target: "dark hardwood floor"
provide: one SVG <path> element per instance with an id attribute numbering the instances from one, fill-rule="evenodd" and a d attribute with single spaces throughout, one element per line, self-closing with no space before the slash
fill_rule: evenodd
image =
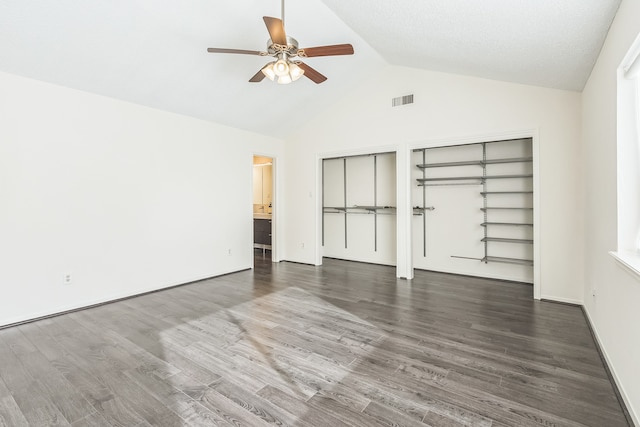
<path id="1" fill-rule="evenodd" d="M 0 426 L 197 426 L 214 425 L 237 426 L 287 425 L 304 426 L 584 426 L 611 427 L 627 425 L 580 308 L 532 300 L 532 288 L 527 285 L 419 271 L 413 281 L 395 279 L 395 268 L 327 259 L 323 268 L 291 263 L 271 264 L 258 253 L 255 270 L 237 273 L 0 331 Z"/>

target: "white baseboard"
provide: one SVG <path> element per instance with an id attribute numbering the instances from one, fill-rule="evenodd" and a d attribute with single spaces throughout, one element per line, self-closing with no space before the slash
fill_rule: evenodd
<path id="1" fill-rule="evenodd" d="M 599 336 L 597 328 L 595 324 L 592 320 L 588 310 L 586 306 L 583 306 L 583 311 L 586 316 L 596 341 L 596 343 L 600 350 L 604 358 L 612 378 L 615 384 L 614 385 L 617 389 L 635 426 L 640 426 L 640 418 L 632 406 L 631 401 L 627 395 L 623 386 L 621 383 L 605 347 L 602 344 L 602 342 Z"/>
<path id="2" fill-rule="evenodd" d="M 562 303 L 575 305 L 582 306 L 584 305 L 584 301 L 582 300 L 553 296 L 545 295 L 541 295 L 541 299 L 544 300 L 552 301 Z"/>
<path id="3" fill-rule="evenodd" d="M 428 271 L 449 274 L 465 276 L 478 278 L 483 279 L 492 279 L 504 281 L 514 282 L 532 285 L 531 282 L 516 278 L 508 276 L 499 275 L 491 274 L 480 274 L 474 271 L 468 272 L 457 270 L 442 269 L 440 268 L 436 269 L 432 269 L 420 268 L 414 266 L 414 270 Z"/>
<path id="4" fill-rule="evenodd" d="M 246 268 L 237 270 L 220 272 L 203 277 L 195 278 L 178 283 L 168 284 L 141 289 L 138 289 L 133 292 L 120 293 L 107 295 L 100 298 L 82 301 L 76 304 L 59 306 L 47 311 L 33 312 L 27 315 L 6 319 L 0 321 L 0 329 L 43 319 L 60 315 L 67 313 L 123 300 L 154 292 L 172 288 L 237 272 L 248 269 Z"/>

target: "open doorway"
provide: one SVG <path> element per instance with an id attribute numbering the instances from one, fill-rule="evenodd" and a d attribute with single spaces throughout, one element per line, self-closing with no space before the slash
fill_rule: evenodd
<path id="1" fill-rule="evenodd" d="M 253 156 L 253 205 L 254 255 L 260 255 L 264 258 L 271 260 L 272 256 L 273 232 L 274 227 L 272 222 L 273 212 L 273 158 L 262 156 Z"/>

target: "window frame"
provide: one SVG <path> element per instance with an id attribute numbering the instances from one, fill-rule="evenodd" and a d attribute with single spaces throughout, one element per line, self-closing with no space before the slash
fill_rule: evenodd
<path id="1" fill-rule="evenodd" d="M 638 35 L 625 56 L 617 70 L 617 250 L 610 253 L 626 270 L 640 279 L 640 35 Z"/>

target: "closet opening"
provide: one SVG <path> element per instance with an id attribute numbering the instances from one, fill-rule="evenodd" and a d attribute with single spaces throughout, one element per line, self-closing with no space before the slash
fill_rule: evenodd
<path id="1" fill-rule="evenodd" d="M 393 266 L 397 265 L 396 241 L 396 152 L 387 152 L 322 159 L 322 256 L 326 257 Z"/>
<path id="2" fill-rule="evenodd" d="M 534 199 L 533 138 L 514 139 L 414 149 L 412 155 L 412 203 L 413 211 L 412 236 L 413 267 L 419 269 L 531 283 L 534 281 L 534 226 Z"/>

